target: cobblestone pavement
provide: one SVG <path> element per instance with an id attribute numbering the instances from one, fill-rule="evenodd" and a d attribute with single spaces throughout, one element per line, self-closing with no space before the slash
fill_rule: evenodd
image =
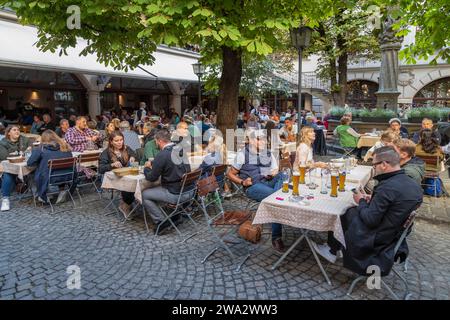
<path id="1" fill-rule="evenodd" d="M 324 265 L 333 283 L 332 287 L 326 284 L 311 253 L 304 244 L 294 251 L 277 270 L 272 271 L 271 267 L 278 257 L 272 250 L 269 241 L 258 248 L 239 273 L 235 271 L 235 265 L 227 255 L 219 250 L 204 265 L 200 262 L 212 246 L 212 236 L 204 231 L 182 244 L 172 230 L 159 237 L 147 234 L 142 216 L 137 215 L 134 220 L 124 223 L 115 215 L 105 216 L 103 209 L 107 201 L 99 201 L 96 195 L 90 195 L 83 209 L 70 210 L 53 215 L 41 208 L 36 208 L 30 203 L 12 204 L 13 210 L 0 214 L 0 299 L 391 299 L 386 290 L 370 290 L 363 286 L 357 287 L 351 297 L 345 295 L 353 275 L 338 265 Z M 418 221 L 409 241 L 411 252 L 409 268 L 406 276 L 410 285 L 413 299 L 449 299 L 450 281 L 450 234 L 449 225 Z M 81 289 L 67 289 L 67 282 L 69 275 L 66 271 L 69 265 L 78 265 L 81 270 Z M 298 235 L 298 230 L 287 227 L 284 232 L 285 244 L 290 245 Z M 402 292 L 402 284 L 390 276 L 385 281 L 394 285 L 395 292 Z M 193 227 L 186 220 L 180 227 L 183 232 L 193 232 Z M 319 240 L 324 239 L 324 234 L 313 236 Z M 202 223 L 202 215 L 195 218 Z M 269 234 L 263 234 L 266 240 Z"/>

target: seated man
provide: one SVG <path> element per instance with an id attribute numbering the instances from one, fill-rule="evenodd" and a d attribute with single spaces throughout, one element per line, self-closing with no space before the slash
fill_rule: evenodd
<path id="1" fill-rule="evenodd" d="M 167 221 L 161 225 L 166 217 L 158 206 L 158 203 L 167 203 L 176 204 L 178 200 L 181 189 L 181 181 L 184 174 L 191 171 L 188 159 L 183 149 L 176 145 L 170 141 L 171 137 L 170 132 L 166 129 L 161 129 L 154 136 L 155 141 L 161 151 L 156 156 L 153 162 L 147 162 L 144 171 L 147 180 L 151 182 L 155 182 L 161 179 L 161 186 L 151 188 L 144 190 L 142 194 L 143 204 L 145 208 L 150 215 L 155 224 L 160 225 L 159 233 L 171 225 L 169 221 Z M 179 201 L 186 201 L 194 196 L 194 191 L 185 193 L 188 190 L 184 190 L 184 194 Z"/>
<path id="2" fill-rule="evenodd" d="M 423 130 L 429 129 L 430 130 L 434 130 L 433 127 L 434 127 L 433 122 L 431 119 L 425 118 L 422 120 L 421 129 L 421 130 L 414 133 L 412 139 L 413 142 L 417 144 L 419 143 L 420 137 L 420 132 Z M 441 142 L 441 136 L 438 130 L 435 131 L 435 132 L 438 144 L 442 143 Z"/>
<path id="3" fill-rule="evenodd" d="M 294 124 L 294 120 L 291 118 L 286 118 L 285 121 L 285 125 L 281 128 L 279 132 L 281 140 L 284 142 L 295 142 L 297 133 L 296 127 Z"/>
<path id="4" fill-rule="evenodd" d="M 400 139 L 395 143 L 394 147 L 399 154 L 400 158 L 400 164 L 406 175 L 410 177 L 415 180 L 420 186 L 425 175 L 425 162 L 421 159 L 415 156 L 416 147 L 415 143 L 408 139 Z"/>
<path id="5" fill-rule="evenodd" d="M 379 182 L 371 196 L 359 192 L 353 195 L 354 201 L 359 205 L 349 209 L 341 218 L 342 226 L 344 233 L 346 247 L 343 251 L 344 266 L 352 271 L 361 275 L 366 275 L 368 266 L 378 266 L 383 277 L 390 272 L 395 260 L 393 250 L 402 230 L 403 225 L 412 212 L 420 206 L 423 200 L 423 192 L 421 187 L 404 173 L 400 166 L 400 157 L 393 147 L 387 146 L 378 149 L 374 153 L 373 165 L 375 173 L 375 177 Z M 334 264 L 337 252 L 342 249 L 342 245 L 336 240 L 330 231 L 327 245 L 318 245 L 313 243 L 315 251 Z M 398 256 L 406 257 L 408 253 L 406 240 L 399 249 Z"/>
<path id="6" fill-rule="evenodd" d="M 250 198 L 256 201 L 261 201 L 282 187 L 282 182 L 283 178 L 282 173 L 278 174 L 278 162 L 274 156 L 267 148 L 267 138 L 264 132 L 260 130 L 254 130 L 249 135 L 249 144 L 239 151 L 232 167 L 228 173 L 228 178 L 232 181 L 243 186 L 246 194 Z M 273 223 L 272 226 L 272 244 L 275 250 L 282 252 L 284 251 L 284 245 L 282 239 L 282 225 Z"/>
<path id="7" fill-rule="evenodd" d="M 94 149 L 98 149 L 96 143 L 100 136 L 98 135 L 92 130 L 87 127 L 87 119 L 82 116 L 76 118 L 76 123 L 74 127 L 68 129 L 65 135 L 65 139 L 71 147 L 73 152 L 83 152 L 90 148 Z"/>
<path id="8" fill-rule="evenodd" d="M 141 148 L 141 142 L 138 134 L 130 129 L 130 123 L 127 121 L 121 121 L 119 127 L 124 137 L 124 141 L 126 146 L 130 147 L 134 152 L 138 149 Z"/>

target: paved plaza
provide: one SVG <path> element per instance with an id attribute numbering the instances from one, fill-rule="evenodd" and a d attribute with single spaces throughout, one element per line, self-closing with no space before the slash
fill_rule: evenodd
<path id="1" fill-rule="evenodd" d="M 305 243 L 299 246 L 275 272 L 270 268 L 279 256 L 272 250 L 269 240 L 263 243 L 246 263 L 240 272 L 236 272 L 234 263 L 222 252 L 218 252 L 203 265 L 201 261 L 212 245 L 212 236 L 201 227 L 202 233 L 182 244 L 172 230 L 159 237 L 147 233 L 142 216 L 137 215 L 134 220 L 124 223 L 115 215 L 104 216 L 104 208 L 108 200 L 99 201 L 95 193 L 85 197 L 89 201 L 82 209 L 70 210 L 53 215 L 41 208 L 34 208 L 31 202 L 13 203 L 13 210 L 0 214 L 0 299 L 326 299 L 391 299 L 385 290 L 370 290 L 363 286 L 358 286 L 351 297 L 345 295 L 353 275 L 339 265 L 324 265 L 333 283 L 331 287 L 326 283 Z M 408 241 L 411 251 L 409 267 L 406 276 L 411 287 L 412 299 L 450 299 L 450 229 L 447 223 L 435 224 L 420 219 Z M 67 289 L 67 267 L 77 265 L 81 271 L 81 289 Z M 296 239 L 299 231 L 286 226 L 284 234 L 285 243 L 289 245 Z M 180 227 L 185 232 L 193 232 L 193 227 L 186 220 Z M 403 286 L 396 279 L 393 286 L 397 292 L 401 292 Z M 320 242 L 324 239 L 325 234 L 317 234 L 313 237 Z M 197 215 L 195 220 L 203 224 L 203 216 Z M 263 236 L 267 240 L 271 231 L 267 228 Z M 386 281 L 392 284 L 393 278 L 389 276 Z"/>

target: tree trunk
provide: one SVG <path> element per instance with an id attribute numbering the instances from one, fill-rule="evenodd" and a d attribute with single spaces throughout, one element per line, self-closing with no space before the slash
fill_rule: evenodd
<path id="1" fill-rule="evenodd" d="M 344 106 L 346 101 L 347 89 L 347 70 L 348 54 L 344 51 L 340 57 L 339 55 L 338 62 L 338 70 L 339 92 L 339 98 L 340 106 Z"/>
<path id="2" fill-rule="evenodd" d="M 237 120 L 238 110 L 239 87 L 242 73 L 242 58 L 240 50 L 236 50 L 226 47 L 222 47 L 223 64 L 222 73 L 219 86 L 219 90 L 217 114 L 217 127 L 222 133 L 224 138 L 226 138 L 226 129 L 235 129 Z"/>
<path id="3" fill-rule="evenodd" d="M 334 105 L 339 106 L 339 94 L 333 90 L 335 89 L 337 85 L 337 76 L 336 61 L 334 58 L 329 60 L 330 71 L 330 75 L 329 75 L 331 80 L 330 85 L 331 83 L 331 92 L 334 104 Z"/>

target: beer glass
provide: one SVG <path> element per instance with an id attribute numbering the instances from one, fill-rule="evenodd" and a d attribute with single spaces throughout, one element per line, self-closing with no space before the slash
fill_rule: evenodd
<path id="1" fill-rule="evenodd" d="M 289 193 L 289 189 L 290 175 L 290 171 L 289 169 L 285 169 L 283 172 L 283 181 L 282 192 L 285 193 Z"/>
<path id="2" fill-rule="evenodd" d="M 339 173 L 339 192 L 344 192 L 345 190 L 346 171 L 344 170 L 340 170 Z"/>
<path id="3" fill-rule="evenodd" d="M 293 186 L 293 190 L 292 195 L 295 196 L 299 196 L 299 185 L 300 173 L 296 171 L 296 172 L 293 173 L 293 179 L 292 177 Z"/>
<path id="4" fill-rule="evenodd" d="M 306 182 L 305 183 L 306 169 L 306 163 L 302 162 L 299 167 L 299 175 L 300 173 L 299 182 L 301 184 L 305 184 Z"/>
<path id="5" fill-rule="evenodd" d="M 331 173 L 331 191 L 330 196 L 333 197 L 337 197 L 338 195 L 339 175 L 339 171 L 337 170 L 332 170 Z"/>

